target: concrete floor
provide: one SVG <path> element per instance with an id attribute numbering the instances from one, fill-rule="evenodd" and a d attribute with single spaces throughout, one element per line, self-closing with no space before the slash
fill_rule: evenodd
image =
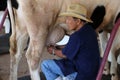
<path id="1" fill-rule="evenodd" d="M 9 40 L 10 34 L 0 34 L 0 54 L 8 53 L 9 51 Z"/>

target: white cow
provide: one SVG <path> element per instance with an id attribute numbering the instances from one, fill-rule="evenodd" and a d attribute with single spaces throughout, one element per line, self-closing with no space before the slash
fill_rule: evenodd
<path id="1" fill-rule="evenodd" d="M 111 21 L 114 22 L 116 15 L 118 15 L 120 11 L 120 6 L 119 8 L 120 1 L 118 0 L 87 0 L 89 1 L 83 0 L 51 0 L 53 1 L 47 0 L 17 0 L 18 6 L 18 8 L 16 9 L 14 8 L 12 12 L 11 0 L 8 0 L 8 9 L 10 14 L 12 25 L 12 34 L 10 38 L 10 54 L 11 58 L 10 65 L 10 80 L 17 80 L 17 74 L 18 64 L 21 58 L 23 53 L 26 46 L 28 37 L 30 37 L 30 40 L 28 48 L 26 52 L 26 56 L 29 67 L 30 72 L 32 80 L 40 80 L 39 71 L 39 63 L 41 55 L 45 46 L 47 40 L 46 40 L 49 35 L 54 28 L 55 30 L 55 25 L 60 24 L 58 17 L 59 13 L 65 11 L 68 5 L 69 5 L 72 3 L 78 3 L 82 4 L 87 7 L 89 16 L 93 15 L 92 14 L 92 13 L 97 6 L 101 6 L 105 8 L 105 15 L 103 19 L 103 21 L 100 25 L 100 28 L 97 28 L 97 32 L 98 31 L 107 25 L 111 23 Z M 13 12 L 14 14 L 14 15 L 12 14 Z M 98 14 L 100 14 L 99 12 Z"/>

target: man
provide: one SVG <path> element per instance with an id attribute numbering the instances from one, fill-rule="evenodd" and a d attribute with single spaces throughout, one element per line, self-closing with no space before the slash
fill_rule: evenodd
<path id="1" fill-rule="evenodd" d="M 60 14 L 60 16 L 66 16 L 66 23 L 68 26 L 70 30 L 74 30 L 75 32 L 72 34 L 71 35 L 69 40 L 65 47 L 61 50 L 56 49 L 53 47 L 48 47 L 48 51 L 51 55 L 53 53 L 58 56 L 62 58 L 62 59 L 55 60 L 57 59 L 51 60 L 46 60 L 42 62 L 41 67 L 42 71 L 44 74 L 47 80 L 54 80 L 57 78 L 61 78 L 61 80 L 96 80 L 96 78 L 100 64 L 100 60 L 99 49 L 98 45 L 97 36 L 94 30 L 91 26 L 86 23 L 88 22 L 92 22 L 91 20 L 87 18 L 87 11 L 85 7 L 79 4 L 71 4 L 68 8 L 66 12 Z M 64 78 L 66 79 L 63 79 Z"/>

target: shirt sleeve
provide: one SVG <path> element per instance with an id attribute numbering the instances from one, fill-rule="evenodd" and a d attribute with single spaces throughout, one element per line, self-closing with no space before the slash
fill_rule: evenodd
<path id="1" fill-rule="evenodd" d="M 74 57 L 75 59 L 75 57 L 77 54 L 80 48 L 80 44 L 81 46 L 80 42 L 79 37 L 75 35 L 74 36 L 70 36 L 70 37 L 69 41 L 65 47 L 65 48 L 62 49 L 62 53 L 69 59 L 72 60 Z"/>

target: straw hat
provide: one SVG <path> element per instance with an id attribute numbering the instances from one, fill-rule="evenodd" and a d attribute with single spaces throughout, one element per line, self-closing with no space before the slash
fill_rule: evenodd
<path id="1" fill-rule="evenodd" d="M 70 16 L 74 17 L 79 18 L 88 22 L 92 22 L 90 23 L 94 22 L 88 18 L 87 17 L 87 10 L 83 5 L 77 4 L 70 4 L 72 5 L 68 6 L 67 11 L 62 13 L 61 12 L 59 16 Z"/>

